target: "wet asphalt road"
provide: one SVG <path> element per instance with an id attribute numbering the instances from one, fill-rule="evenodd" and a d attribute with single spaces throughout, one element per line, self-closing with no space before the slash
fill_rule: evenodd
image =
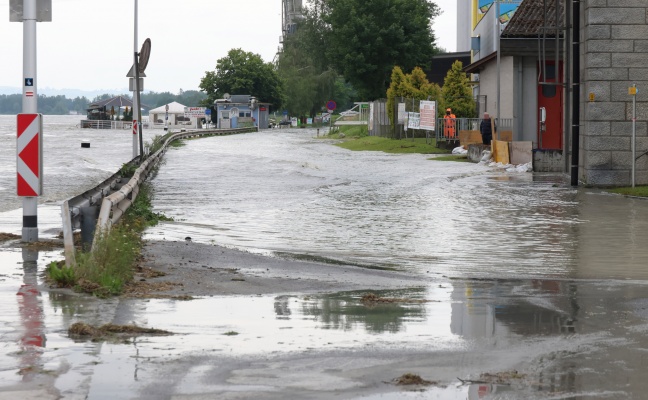
<path id="1" fill-rule="evenodd" d="M 432 244 L 410 238 L 406 244 L 387 240 L 388 250 L 376 252 L 387 257 L 360 254 L 357 249 L 371 244 L 374 233 L 354 234 L 335 242 L 341 231 L 318 231 L 313 252 L 307 254 L 309 229 L 300 240 L 298 228 L 305 222 L 282 219 L 284 203 L 292 212 L 301 210 L 299 201 L 281 201 L 273 191 L 260 196 L 273 209 L 272 218 L 287 234 L 277 235 L 268 228 L 268 215 L 253 208 L 254 196 L 238 211 L 232 205 L 244 200 L 247 193 L 221 188 L 234 199 L 212 224 L 200 225 L 193 215 L 150 233 L 151 238 L 167 238 L 166 243 L 150 243 L 147 261 L 169 273 L 168 277 L 151 278 L 146 281 L 178 279 L 183 285 L 173 289 L 197 297 L 193 300 L 115 298 L 103 300 L 47 287 L 41 277 L 47 263 L 61 258 L 60 250 L 25 253 L 8 241 L 0 250 L 3 269 L 0 275 L 0 342 L 4 349 L 0 362 L 0 399 L 333 399 L 504 399 L 589 398 L 642 399 L 648 393 L 643 375 L 647 351 L 648 309 L 644 243 L 646 203 L 585 189 L 571 190 L 559 176 L 523 176 L 489 172 L 487 168 L 462 164 L 460 174 L 445 164 L 423 182 L 450 187 L 449 192 L 466 202 L 450 202 L 434 196 L 454 212 L 420 223 L 422 228 L 444 229 L 452 235 L 432 238 Z M 336 152 L 334 161 L 307 165 L 275 159 L 277 176 L 301 176 L 292 192 L 304 198 L 310 180 L 330 180 L 308 195 L 304 213 L 313 212 L 313 201 L 322 193 L 328 201 L 355 199 L 375 207 L 362 217 L 369 224 L 385 217 L 381 206 L 392 207 L 401 197 L 402 187 L 387 189 L 389 196 L 368 198 L 362 185 L 382 185 L 377 172 L 367 182 L 360 174 L 348 185 L 339 177 L 322 178 L 330 169 L 351 171 L 344 153 Z M 66 329 L 78 320 L 91 324 L 135 324 L 174 332 L 172 336 L 148 336 L 96 342 L 71 338 Z M 386 166 L 387 178 L 407 177 L 410 189 L 420 184 L 408 168 L 431 163 L 427 160 L 408 156 L 408 164 L 400 166 L 399 157 L 370 155 L 372 162 Z M 497 213 L 474 213 L 478 204 L 469 202 L 472 189 L 491 200 L 505 192 L 507 198 L 487 206 Z M 232 147 L 199 145 L 207 153 L 219 150 L 237 159 L 242 138 L 228 138 Z M 417 374 L 432 384 L 420 386 L 397 386 L 393 381 L 407 372 Z M 325 217 L 353 211 L 343 203 L 332 202 L 314 212 Z M 360 300 L 368 291 L 384 298 L 408 300 L 367 305 Z M 187 173 L 167 173 L 163 168 L 159 174 L 160 190 Z M 424 269 L 434 245 L 439 247 L 438 269 Z M 237 228 L 234 215 L 249 212 L 258 219 Z M 234 245 L 249 231 L 251 252 L 239 252 Z M 494 220 L 504 222 L 488 243 L 482 239 Z M 200 142 L 195 141 L 168 157 L 167 166 Z M 196 233 L 194 244 L 174 239 L 188 230 Z M 394 221 L 398 230 L 417 224 L 415 219 Z M 403 197 L 425 203 L 426 190 Z M 52 235 L 55 231 L 45 204 L 44 221 Z M 308 150 L 322 152 L 321 144 L 307 141 Z M 247 165 L 237 165 L 235 169 L 262 175 Z M 209 284 L 227 289 L 220 293 L 203 288 Z M 303 146 L 304 138 L 293 136 L 288 138 Z M 528 228 L 515 230 L 516 222 Z M 173 193 L 159 192 L 168 199 Z"/>
<path id="2" fill-rule="evenodd" d="M 562 280 L 423 279 L 417 284 L 370 291 L 381 297 L 411 301 L 368 305 L 360 300 L 368 289 L 340 291 L 312 289 L 292 292 L 223 296 L 201 296 L 189 301 L 162 299 L 95 299 L 68 291 L 51 289 L 41 284 L 35 263 L 21 263 L 22 253 L 12 251 L 15 265 L 2 276 L 2 296 L 5 301 L 2 316 L 2 342 L 3 348 L 0 399 L 106 399 L 110 398 L 149 399 L 396 399 L 400 398 L 451 399 L 642 398 L 648 386 L 643 376 L 648 348 L 648 302 L 645 297 L 646 285 L 641 282 L 621 282 Z M 171 331 L 173 336 L 151 336 L 95 342 L 70 338 L 66 329 L 77 320 L 100 326 L 105 323 L 133 324 Z M 213 262 L 201 279 L 239 267 L 238 279 L 251 279 L 261 274 L 256 268 L 244 269 L 250 263 L 249 254 L 241 254 L 240 266 L 230 253 L 226 263 Z M 428 386 L 397 386 L 394 379 L 411 372 L 435 383 Z M 268 262 L 270 278 L 258 277 L 272 287 L 286 265 Z M 308 280 L 329 282 L 337 266 L 321 265 L 321 275 L 309 274 Z M 220 254 L 217 246 L 198 245 L 208 247 L 195 253 Z M 41 254 L 41 260 L 59 256 L 55 252 Z M 205 256 L 195 256 L 186 261 L 206 262 Z M 189 290 L 196 285 L 187 281 L 183 289 Z"/>

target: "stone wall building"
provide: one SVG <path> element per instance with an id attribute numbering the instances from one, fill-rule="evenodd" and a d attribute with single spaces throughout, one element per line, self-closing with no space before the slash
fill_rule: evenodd
<path id="1" fill-rule="evenodd" d="M 636 154 L 638 158 L 636 164 L 635 182 L 639 185 L 648 185 L 648 155 L 643 155 L 648 149 L 648 0 L 583 0 L 581 4 L 581 28 L 580 33 L 581 45 L 581 139 L 580 178 L 584 183 L 600 186 L 630 185 L 632 172 L 632 140 L 633 96 L 629 94 L 629 87 L 636 84 L 638 91 L 636 98 Z"/>

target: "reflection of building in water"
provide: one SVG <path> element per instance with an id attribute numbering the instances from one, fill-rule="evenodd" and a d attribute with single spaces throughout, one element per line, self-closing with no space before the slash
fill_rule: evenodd
<path id="1" fill-rule="evenodd" d="M 575 278 L 596 279 L 616 278 L 625 279 L 648 279 L 648 269 L 646 265 L 648 253 L 648 203 L 644 200 L 630 199 L 619 196 L 613 196 L 588 192 L 579 192 L 578 203 L 579 223 L 574 226 L 576 266 Z"/>
<path id="2" fill-rule="evenodd" d="M 465 286 L 459 285 L 455 286 L 451 296 L 452 301 L 451 306 L 452 313 L 451 320 L 451 332 L 466 338 L 487 338 L 496 335 L 496 326 L 493 307 L 486 303 L 486 298 L 490 298 L 492 291 L 497 289 L 492 287 L 485 287 L 469 283 Z M 499 325 L 498 329 L 507 331 L 505 327 Z"/>
<path id="3" fill-rule="evenodd" d="M 304 315 L 311 316 L 323 324 L 325 329 L 351 330 L 359 325 L 363 325 L 367 331 L 374 333 L 390 332 L 395 333 L 402 329 L 405 320 L 425 319 L 425 309 L 423 304 L 417 303 L 385 303 L 363 304 L 360 299 L 367 292 L 348 292 L 314 298 L 310 301 L 302 301 L 302 311 Z M 424 298 L 425 289 L 413 289 L 412 290 L 392 291 L 387 294 L 375 292 L 378 296 L 405 298 L 409 299 Z"/>
<path id="4" fill-rule="evenodd" d="M 289 306 L 289 302 L 291 298 L 296 298 L 293 296 L 283 295 L 285 296 L 276 296 L 274 304 L 275 313 L 277 317 L 275 318 L 282 320 L 289 320 L 291 315 L 291 311 Z"/>
<path id="5" fill-rule="evenodd" d="M 507 335 L 513 333 L 520 335 L 548 335 L 575 332 L 575 322 L 579 308 L 576 297 L 576 285 L 569 282 L 546 280 L 536 280 L 525 282 L 516 281 L 510 282 L 489 282 L 467 283 L 466 286 L 456 285 L 452 295 L 452 308 L 451 329 L 452 333 L 473 339 Z"/>

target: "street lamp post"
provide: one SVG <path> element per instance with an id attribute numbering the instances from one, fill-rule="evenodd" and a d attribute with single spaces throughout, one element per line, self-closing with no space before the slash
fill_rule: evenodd
<path id="1" fill-rule="evenodd" d="M 134 126 L 133 127 L 133 132 L 138 134 L 133 134 L 132 143 L 132 155 L 135 159 L 139 154 L 138 149 L 140 132 L 137 124 L 141 122 L 137 120 L 139 113 L 140 108 L 137 89 L 138 89 L 136 85 L 134 85 L 133 90 L 133 112 L 132 114 L 134 118 L 132 118 Z M 134 53 L 137 54 L 138 50 L 138 0 L 134 0 Z M 134 69 L 137 61 L 135 58 Z M 134 57 L 137 58 L 137 55 Z"/>

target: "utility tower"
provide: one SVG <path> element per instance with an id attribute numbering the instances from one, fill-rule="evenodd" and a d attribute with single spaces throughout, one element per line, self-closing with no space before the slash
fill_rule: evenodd
<path id="1" fill-rule="evenodd" d="M 303 18 L 303 13 L 302 0 L 282 0 L 283 4 L 282 11 L 282 42 L 290 35 L 296 32 L 298 22 Z"/>

